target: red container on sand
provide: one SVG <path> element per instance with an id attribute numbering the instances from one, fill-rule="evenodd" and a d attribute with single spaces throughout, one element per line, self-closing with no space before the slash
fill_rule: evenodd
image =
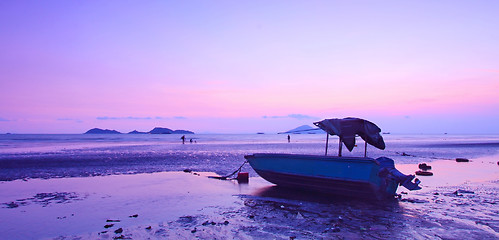
<path id="1" fill-rule="evenodd" d="M 237 176 L 237 181 L 240 183 L 248 183 L 249 181 L 249 173 L 247 172 L 239 172 Z"/>

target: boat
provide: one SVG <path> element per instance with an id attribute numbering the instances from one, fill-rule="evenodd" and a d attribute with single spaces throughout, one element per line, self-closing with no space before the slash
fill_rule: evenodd
<path id="1" fill-rule="evenodd" d="M 363 119 L 350 117 L 341 119 L 336 118 L 323 120 L 313 124 L 326 132 L 326 149 L 324 155 L 314 155 L 271 153 L 255 153 L 244 157 L 259 176 L 270 182 L 282 187 L 316 191 L 331 194 L 353 197 L 382 199 L 393 198 L 399 185 L 403 186 L 410 190 L 420 190 L 419 181 L 414 175 L 405 175 L 397 170 L 392 159 L 385 157 L 375 159 L 367 157 L 367 143 L 384 151 L 385 145 L 380 128 L 373 123 Z M 351 152 L 355 146 L 356 136 L 360 136 L 365 142 L 364 157 L 342 157 L 342 148 L 343 144 Z M 337 135 L 339 139 L 338 156 L 328 156 L 329 135 Z"/>

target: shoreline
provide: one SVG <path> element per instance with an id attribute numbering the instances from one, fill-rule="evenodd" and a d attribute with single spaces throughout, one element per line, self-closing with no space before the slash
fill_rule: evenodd
<path id="1" fill-rule="evenodd" d="M 497 155 L 473 160 L 467 164 L 445 161 L 431 162 L 435 176 L 418 176 L 422 182 L 423 190 L 410 192 L 401 187 L 396 191 L 401 194 L 401 200 L 379 203 L 367 202 L 363 200 L 339 198 L 325 195 L 278 188 L 258 177 L 251 177 L 249 184 L 238 184 L 234 181 L 223 181 L 207 178 L 211 173 L 162 172 L 158 173 L 67 178 L 18 180 L 0 183 L 0 213 L 3 217 L 0 226 L 0 239 L 71 239 L 80 237 L 84 239 L 141 238 L 159 239 L 164 238 L 189 239 L 193 238 L 248 239 L 275 238 L 279 239 L 342 238 L 390 238 L 394 239 L 415 238 L 459 238 L 463 233 L 473 239 L 499 238 L 499 216 L 495 208 L 499 202 L 496 196 L 499 192 L 499 167 L 494 161 Z M 417 164 L 398 164 L 397 168 L 406 174 L 417 170 Z M 107 220 L 121 220 L 118 222 L 107 222 Z"/>

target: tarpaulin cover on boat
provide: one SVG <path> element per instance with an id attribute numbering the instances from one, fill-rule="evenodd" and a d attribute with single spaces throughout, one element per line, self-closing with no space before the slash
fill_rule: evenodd
<path id="1" fill-rule="evenodd" d="M 352 151 L 355 145 L 355 136 L 359 135 L 363 140 L 379 149 L 385 149 L 385 144 L 383 139 L 381 135 L 380 136 L 381 129 L 373 123 L 369 121 L 363 119 L 357 118 L 345 118 L 343 119 L 326 119 L 319 122 L 315 122 L 314 124 L 329 134 L 334 135 L 338 135 L 349 151 Z"/>

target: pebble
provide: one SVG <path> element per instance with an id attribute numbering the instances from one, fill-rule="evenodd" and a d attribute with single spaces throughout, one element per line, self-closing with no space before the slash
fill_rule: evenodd
<path id="1" fill-rule="evenodd" d="M 114 224 L 108 224 L 103 227 L 105 228 L 109 228 L 114 226 Z"/>
<path id="2" fill-rule="evenodd" d="M 124 229 L 120 228 L 114 231 L 117 235 L 118 234 L 123 232 L 123 230 Z"/>

